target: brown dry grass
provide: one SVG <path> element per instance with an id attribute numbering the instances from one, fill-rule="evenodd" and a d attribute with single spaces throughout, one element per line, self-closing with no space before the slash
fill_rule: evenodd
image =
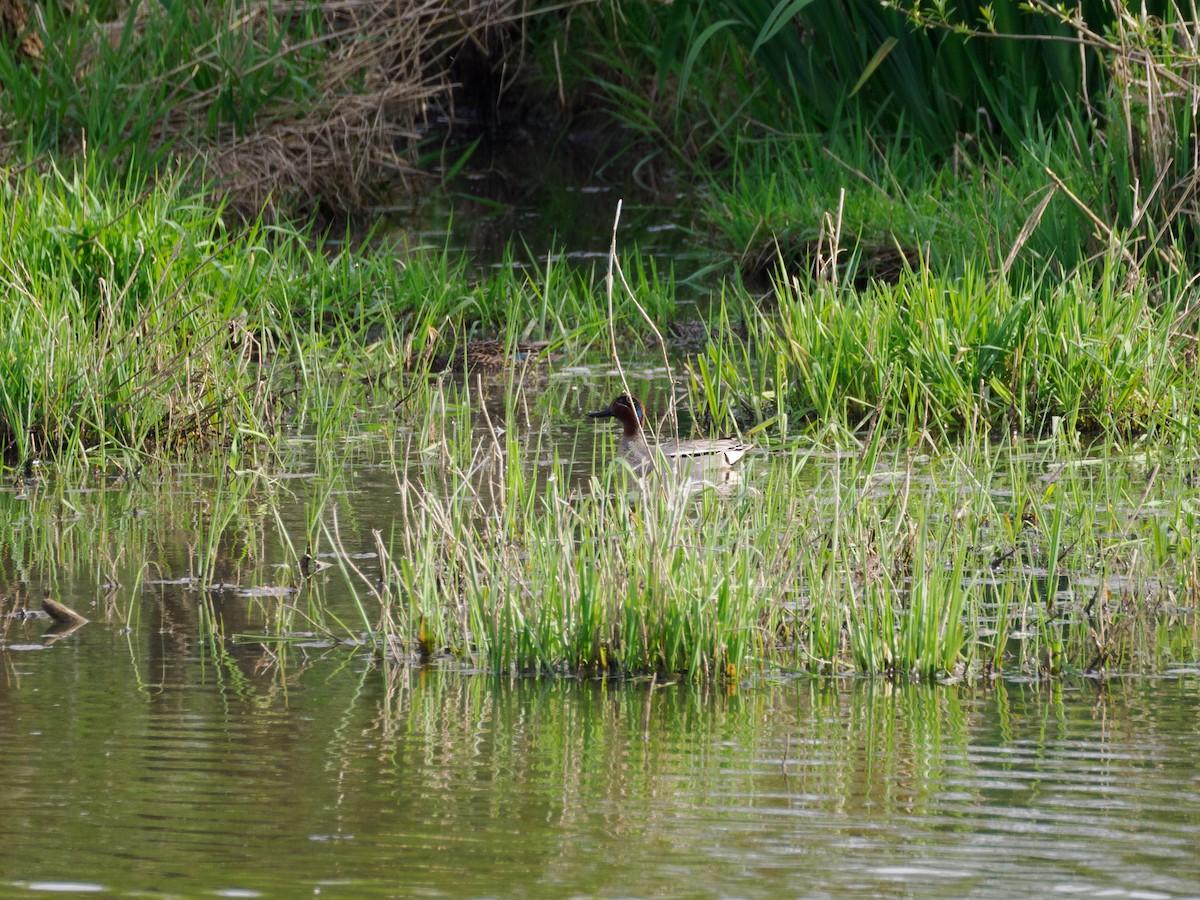
<path id="1" fill-rule="evenodd" d="M 521 51 L 522 24 L 530 14 L 527 0 L 460 0 L 450 3 L 409 0 L 331 0 L 318 4 L 325 27 L 321 37 L 284 47 L 275 63 L 284 65 L 290 55 L 311 51 L 316 43 L 328 54 L 318 74 L 317 100 L 303 107 L 280 103 L 260 112 L 253 128 L 240 135 L 223 126 L 217 139 L 199 133 L 195 123 L 208 121 L 217 91 L 183 96 L 169 117 L 161 138 L 198 163 L 196 168 L 212 179 L 231 210 L 247 218 L 263 212 L 269 217 L 317 209 L 336 214 L 351 214 L 380 199 L 380 193 L 417 174 L 414 151 L 433 113 L 453 108 L 453 61 L 468 57 L 486 70 L 485 76 L 501 81 L 510 77 Z M 229 25 L 254 39 L 287 24 L 290 18 L 312 13 L 312 4 L 298 2 L 249 3 Z M 124 20 L 99 25 L 96 40 L 117 48 L 127 24 Z M 142 39 L 150 16 L 161 14 L 151 2 L 136 6 L 133 39 Z M 201 49 L 195 61 L 201 67 L 216 50 Z M 82 77 L 94 54 L 79 67 Z"/>
<path id="2" fill-rule="evenodd" d="M 281 203 L 288 209 L 309 206 L 315 200 L 332 213 L 351 213 L 378 199 L 377 191 L 416 172 L 411 154 L 432 108 L 449 104 L 452 84 L 445 63 L 461 45 L 483 43 L 513 18 L 516 1 L 453 4 L 364 0 L 340 0 L 323 4 L 329 35 L 330 56 L 324 69 L 319 101 L 308 109 L 281 110 L 279 116 L 254 133 L 222 142 L 213 155 L 204 147 L 195 148 L 208 159 L 208 173 L 216 176 L 236 209 L 250 215 Z M 258 6 L 258 15 L 287 15 L 287 5 Z"/>
<path id="3" fill-rule="evenodd" d="M 30 16 L 25 0 L 0 0 L 0 41 L 16 45 L 16 49 L 19 54 L 30 59 L 37 59 L 41 57 L 44 47 L 40 35 L 30 28 Z"/>

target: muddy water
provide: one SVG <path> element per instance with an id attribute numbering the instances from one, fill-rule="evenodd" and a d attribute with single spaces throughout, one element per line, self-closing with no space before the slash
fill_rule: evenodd
<path id="1" fill-rule="evenodd" d="M 347 555 L 369 570 L 373 528 L 387 529 L 396 489 L 377 424 L 325 446 L 302 433 L 285 440 L 265 479 L 161 470 L 133 480 L 100 476 L 70 485 L 50 472 L 42 483 L 0 490 L 0 896 L 63 890 L 178 896 L 483 896 L 996 897 L 1060 894 L 1148 897 L 1200 896 L 1200 781 L 1194 753 L 1200 730 L 1200 667 L 1174 663 L 1139 677 L 906 686 L 856 679 L 757 678 L 726 688 L 566 680 L 506 680 L 458 669 L 403 667 L 320 635 L 264 642 L 280 604 L 305 608 L 286 541 L 300 544 L 319 497 L 327 498 L 323 521 L 335 507 Z M 586 478 L 612 435 L 579 417 L 607 400 L 614 386 L 602 372 L 566 373 L 559 388 L 530 399 L 517 418 L 535 471 L 553 450 L 574 460 L 568 477 Z M 35 606 L 42 584 L 94 621 L 56 640 L 45 620 L 14 617 L 14 608 Z M 327 601 L 354 629 L 351 608 L 333 569 L 321 579 Z M 658 409 L 666 394 L 645 371 L 637 386 Z"/>

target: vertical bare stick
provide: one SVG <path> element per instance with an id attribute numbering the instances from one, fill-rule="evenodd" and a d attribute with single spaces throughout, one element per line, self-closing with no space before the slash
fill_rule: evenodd
<path id="1" fill-rule="evenodd" d="M 616 257 L 617 247 L 617 233 L 623 200 L 618 199 L 612 234 L 606 279 L 610 340 L 610 349 L 625 394 L 632 397 L 633 393 L 628 385 L 627 378 L 617 348 L 615 329 L 614 282 L 614 268 L 620 277 L 624 288 L 629 289 Z M 650 446 L 649 441 L 643 429 L 639 433 L 648 450 Z"/>
<path id="2" fill-rule="evenodd" d="M 623 200 L 618 199 L 613 226 L 607 272 L 605 280 L 608 309 L 608 318 L 610 342 L 610 350 L 624 390 L 629 394 L 629 389 L 617 349 L 615 330 L 614 284 L 614 269 L 616 265 L 617 235 Z"/>
<path id="3" fill-rule="evenodd" d="M 667 352 L 665 340 L 653 320 L 648 314 L 627 282 L 619 262 L 615 262 L 615 267 L 624 289 L 637 309 L 656 336 L 663 356 L 663 361 L 672 390 L 670 397 L 669 415 L 672 421 L 673 430 L 678 434 L 678 424 L 675 406 L 674 387 L 674 379 Z"/>
<path id="4" fill-rule="evenodd" d="M 667 353 L 666 344 L 660 331 L 638 299 L 628 282 L 616 256 L 617 244 L 617 231 L 623 200 L 618 200 L 616 215 L 614 221 L 606 279 L 611 349 L 625 392 L 632 397 L 621 362 L 616 352 L 614 293 L 614 268 L 623 288 L 656 337 L 663 355 L 664 367 L 672 387 L 669 412 L 675 432 L 678 432 L 678 423 L 676 414 L 674 392 L 674 378 Z"/>
<path id="5" fill-rule="evenodd" d="M 614 284 L 613 271 L 615 263 L 617 243 L 617 233 L 623 200 L 618 199 L 612 232 L 607 272 L 605 282 L 610 318 L 610 337 L 615 351 L 615 332 L 611 325 L 611 320 L 613 312 L 613 288 Z"/>
<path id="6" fill-rule="evenodd" d="M 606 280 L 606 286 L 608 309 L 608 320 L 610 336 L 610 350 L 625 394 L 632 397 L 633 393 L 628 385 L 627 378 L 617 348 L 615 329 L 614 286 L 615 288 L 614 269 L 620 274 L 623 282 L 624 278 L 616 258 L 617 248 L 617 234 L 623 203 L 623 199 L 618 199 L 614 220 Z"/>

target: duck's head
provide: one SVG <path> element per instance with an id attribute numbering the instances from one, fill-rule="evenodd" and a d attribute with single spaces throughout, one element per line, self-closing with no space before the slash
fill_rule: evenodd
<path id="1" fill-rule="evenodd" d="M 645 414 L 642 406 L 639 401 L 625 394 L 621 394 L 614 399 L 607 408 L 587 414 L 593 418 L 607 418 L 612 417 L 618 419 L 624 427 L 625 436 L 636 436 L 645 422 Z"/>

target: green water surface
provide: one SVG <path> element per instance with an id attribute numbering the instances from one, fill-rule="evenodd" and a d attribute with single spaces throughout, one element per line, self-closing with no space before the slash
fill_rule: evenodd
<path id="1" fill-rule="evenodd" d="M 257 651 L 218 660 L 153 635 L 138 646 L 113 630 L 96 628 L 64 647 L 6 654 L 0 697 L 4 749 L 0 761 L 0 891 L 7 895 L 72 887 L 141 895 L 547 897 L 1046 896 L 1186 897 L 1200 891 L 1200 779 L 1194 760 L 1200 720 L 1200 678 L 1196 672 L 1128 681 L 897 687 L 870 681 L 761 681 L 726 690 L 671 684 L 510 680 L 431 669 L 386 668 L 365 654 L 312 650 L 277 666 Z"/>

